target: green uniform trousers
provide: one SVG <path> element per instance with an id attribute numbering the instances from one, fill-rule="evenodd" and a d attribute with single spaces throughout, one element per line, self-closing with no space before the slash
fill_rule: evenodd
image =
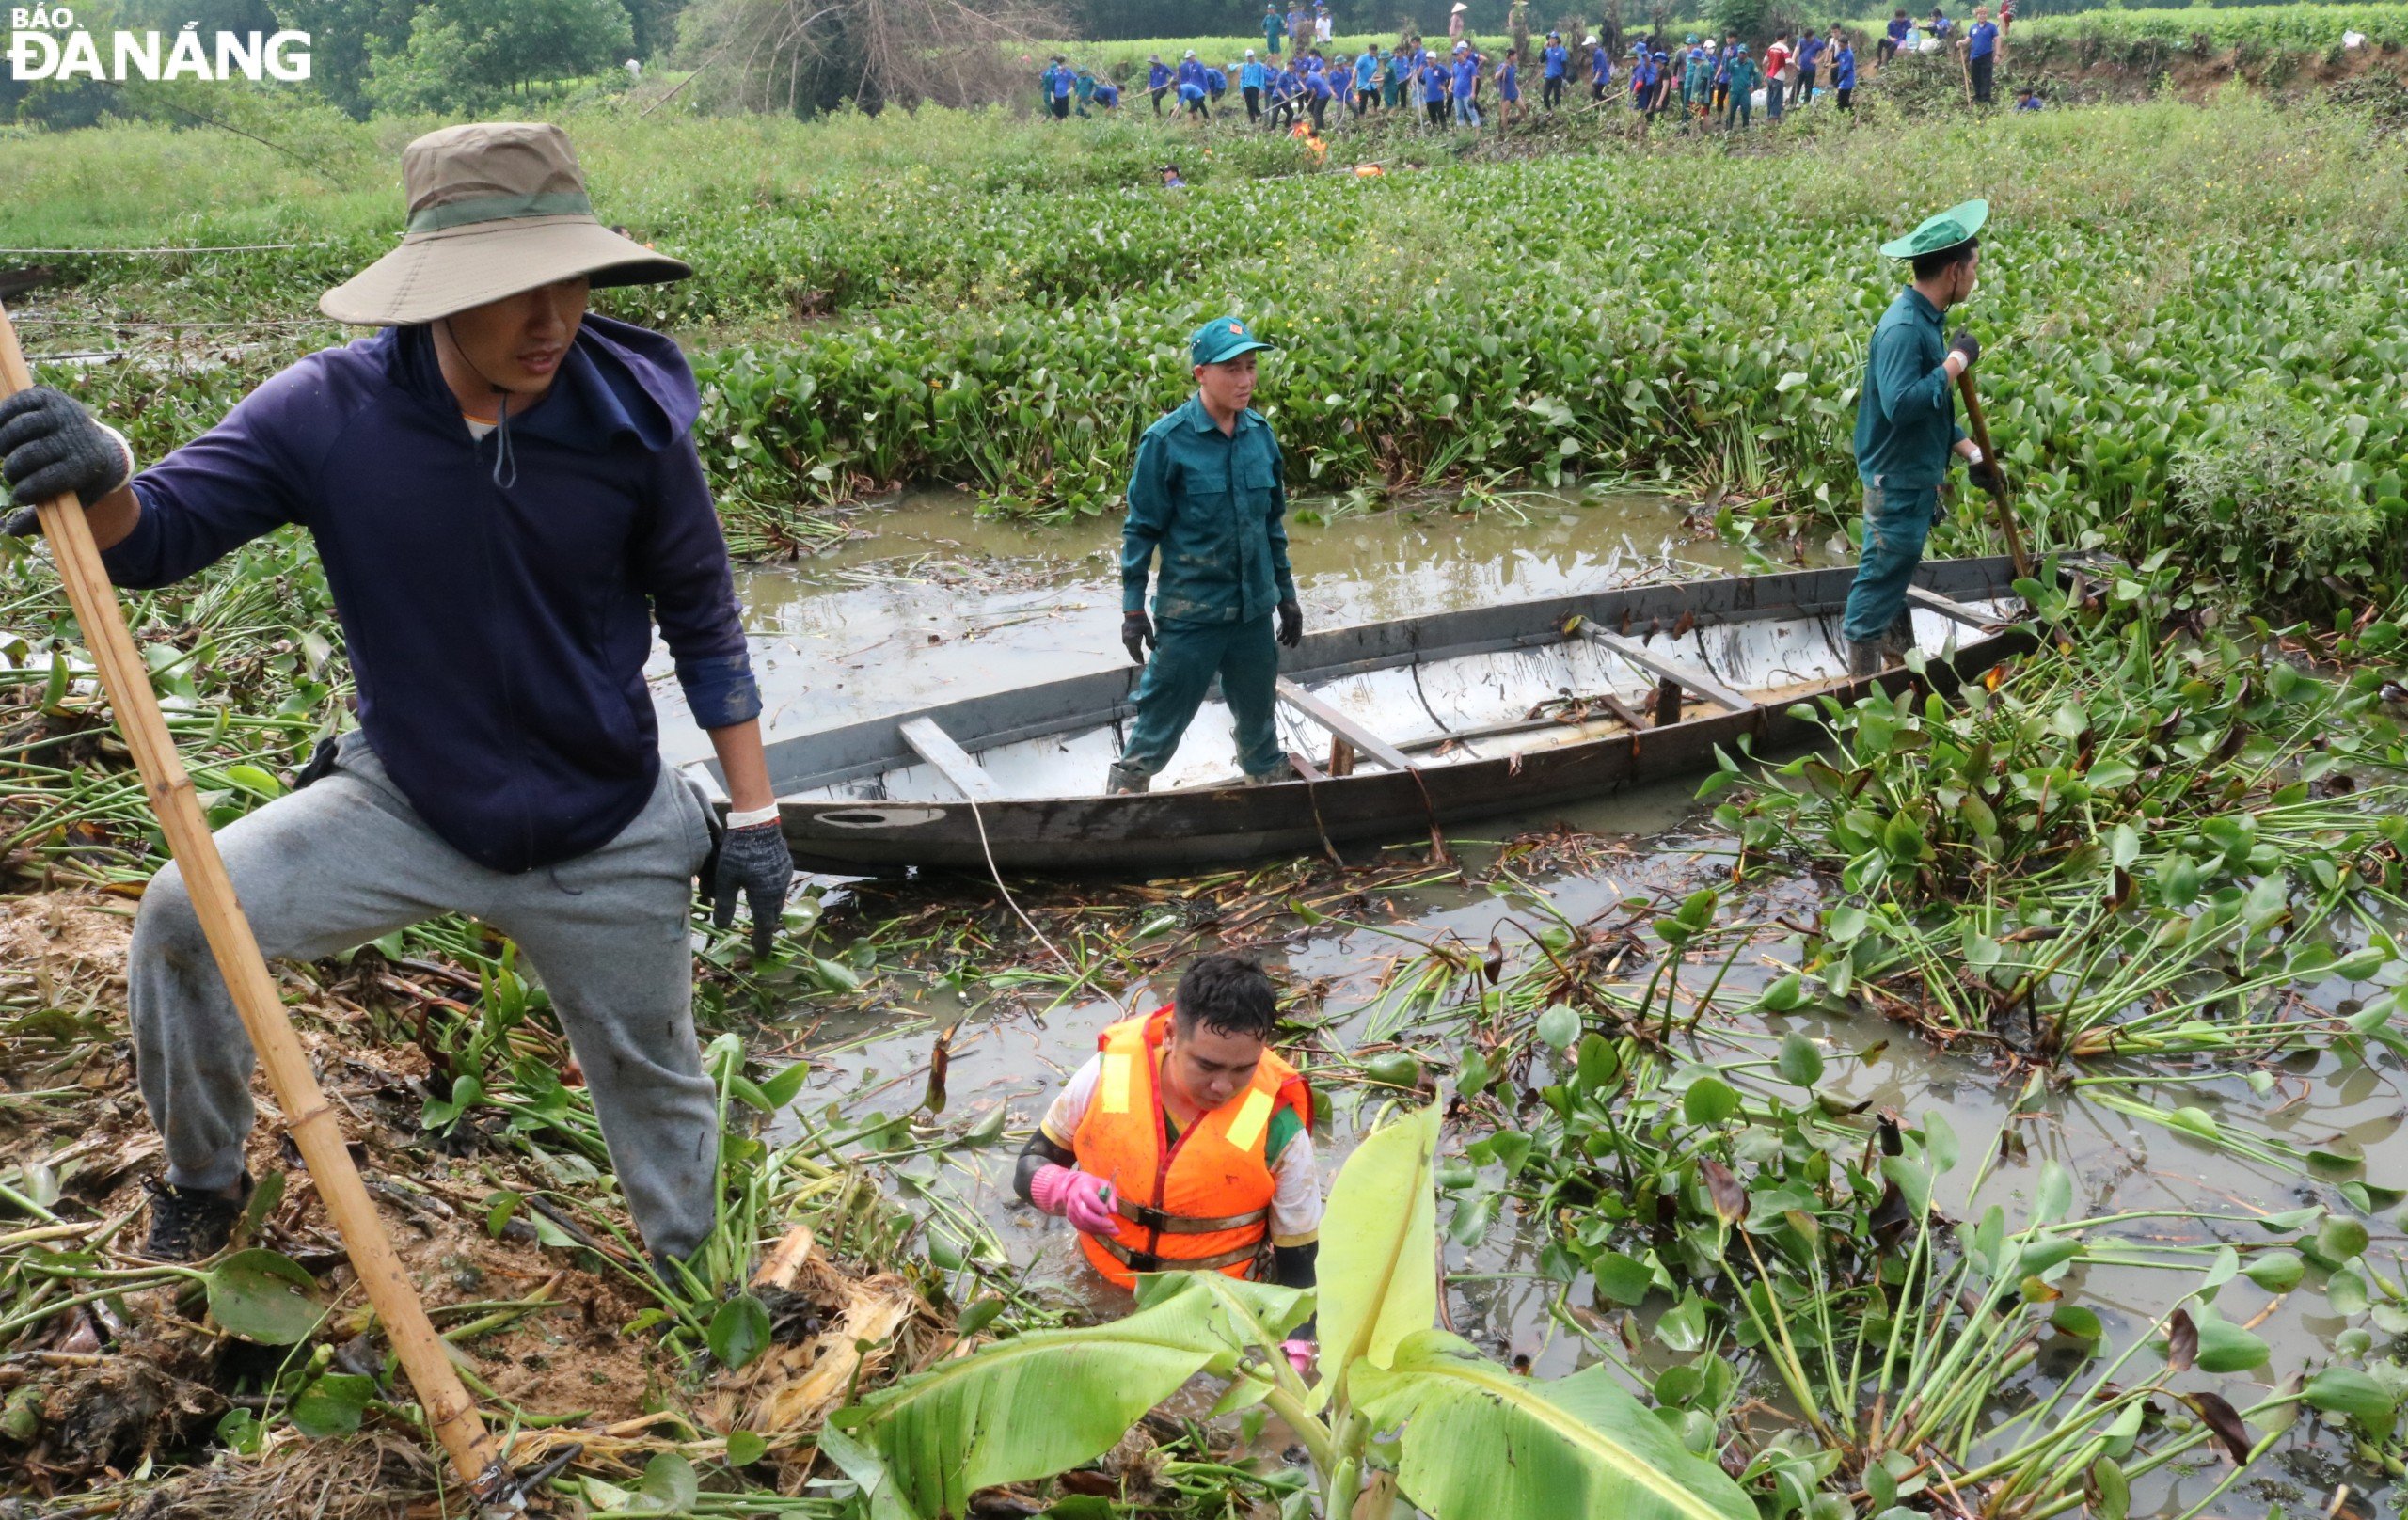
<path id="1" fill-rule="evenodd" d="M 1905 613 L 1907 593 L 1920 560 L 1938 508 L 1937 487 L 1885 492 L 1877 483 L 1864 483 L 1864 529 L 1857 573 L 1847 599 L 1843 626 L 1844 637 L 1854 642 L 1871 642 L 1882 637 Z"/>
<path id="2" fill-rule="evenodd" d="M 1284 780 L 1287 767 L 1273 719 L 1278 655 L 1274 634 L 1275 616 L 1265 615 L 1252 620 L 1216 623 L 1164 621 L 1157 625 L 1158 638 L 1133 698 L 1135 713 L 1117 768 L 1126 778 L 1150 778 L 1168 764 L 1217 673 L 1232 719 L 1240 764 L 1248 778 Z"/>

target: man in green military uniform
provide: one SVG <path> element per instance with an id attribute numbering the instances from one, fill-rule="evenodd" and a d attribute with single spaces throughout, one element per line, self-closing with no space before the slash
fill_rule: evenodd
<path id="1" fill-rule="evenodd" d="M 1196 395 L 1149 427 L 1141 440 L 1130 484 L 1122 549 L 1123 641 L 1132 658 L 1146 666 L 1133 699 L 1135 711 L 1120 759 L 1109 769 L 1109 792 L 1140 793 L 1170 760 L 1216 673 L 1232 717 L 1241 768 L 1251 784 L 1285 780 L 1289 767 L 1273 721 L 1278 643 L 1293 649 L 1302 638 L 1302 616 L 1287 552 L 1283 457 L 1265 418 L 1250 408 L 1259 351 L 1269 348 L 1237 317 L 1205 323 L 1189 339 Z M 1146 610 L 1149 577 L 1158 549 L 1162 566 L 1150 620 Z"/>
<path id="2" fill-rule="evenodd" d="M 1956 382 L 1979 357 L 1979 342 L 1962 328 L 1951 341 L 1943 339 L 1943 313 L 1972 297 L 1978 278 L 1978 233 L 1988 215 L 1988 201 L 1975 198 L 1929 218 L 1906 236 L 1881 245 L 1883 256 L 1911 261 L 1912 281 L 1890 306 L 1872 335 L 1860 399 L 1855 451 L 1865 499 L 1862 546 L 1843 625 L 1851 676 L 1870 675 L 1904 652 L 1910 634 L 1905 597 L 1930 530 L 1952 452 L 1966 458 L 1972 482 L 1996 497 L 2004 489 L 1996 469 L 1956 424 Z"/>

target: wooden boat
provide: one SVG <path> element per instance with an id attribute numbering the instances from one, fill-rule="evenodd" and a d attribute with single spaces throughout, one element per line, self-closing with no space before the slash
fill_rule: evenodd
<path id="1" fill-rule="evenodd" d="M 1903 666 L 1851 683 L 1838 625 L 1854 570 L 1845 567 L 1656 585 L 1508 604 L 1319 631 L 1283 657 L 1277 720 L 1297 775 L 1291 783 L 1242 784 L 1226 711 L 1214 693 L 1191 725 L 1180 754 L 1147 795 L 1103 795 L 1139 671 L 1105 670 L 841 726 L 771 744 L 767 756 L 787 838 L 804 869 L 863 876 L 906 868 L 1157 876 L 1263 857 L 1413 838 L 1491 815 L 1530 812 L 1710 767 L 1717 745 L 1733 753 L 1744 735 L 1763 750 L 1810 739 L 1814 728 L 1788 709 L 1823 691 L 1853 698 L 1875 682 L 1893 689 L 1914 678 Z M 1946 689 L 2034 645 L 2032 630 L 2016 625 L 2008 561 L 1990 558 L 1925 562 L 1909 604 L 1928 682 Z"/>

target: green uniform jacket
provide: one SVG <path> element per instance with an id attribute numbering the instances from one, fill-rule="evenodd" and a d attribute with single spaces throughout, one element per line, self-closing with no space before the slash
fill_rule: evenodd
<path id="1" fill-rule="evenodd" d="M 1877 325 L 1869 345 L 1866 371 L 1860 397 L 1855 446 L 1860 478 L 1893 492 L 1923 490 L 1939 486 L 1948 472 L 1952 445 L 1966 436 L 1955 422 L 1955 386 L 1943 366 L 1947 355 L 1940 310 L 1919 292 L 1909 286 L 1898 294 Z"/>
<path id="2" fill-rule="evenodd" d="M 1153 610 L 1159 620 L 1199 623 L 1245 622 L 1267 615 L 1295 595 L 1284 524 L 1285 499 L 1283 457 L 1265 418 L 1250 408 L 1241 413 L 1234 433 L 1226 436 L 1196 396 L 1149 428 L 1141 440 L 1130 483 L 1121 561 L 1124 611 L 1144 610 L 1150 564 L 1159 546 L 1163 565 Z"/>
<path id="3" fill-rule="evenodd" d="M 1746 95 L 1751 93 L 1761 81 L 1761 75 L 1754 61 L 1751 57 L 1733 61 L 1729 71 L 1729 85 L 1735 95 Z"/>

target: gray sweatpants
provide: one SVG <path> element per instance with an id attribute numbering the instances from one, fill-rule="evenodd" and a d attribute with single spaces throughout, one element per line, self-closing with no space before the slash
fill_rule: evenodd
<path id="1" fill-rule="evenodd" d="M 571 861 L 513 876 L 473 863 L 436 835 L 401 795 L 360 734 L 345 736 L 337 768 L 315 784 L 276 800 L 222 830 L 215 838 L 261 952 L 268 957 L 316 959 L 446 911 L 465 912 L 513 938 L 546 990 L 580 1065 L 629 1210 L 650 1249 L 685 1257 L 710 1229 L 717 1135 L 713 1087 L 703 1074 L 690 1019 L 691 968 L 688 919 L 692 879 L 708 852 L 708 824 L 701 799 L 667 767 L 644 810 L 606 846 Z M 176 865 L 155 876 L 137 913 L 129 954 L 129 995 L 142 1095 L 164 1141 L 170 1182 L 188 1187 L 225 1188 L 238 1180 L 254 1112 L 248 1085 L 255 1056 L 205 940 Z"/>

